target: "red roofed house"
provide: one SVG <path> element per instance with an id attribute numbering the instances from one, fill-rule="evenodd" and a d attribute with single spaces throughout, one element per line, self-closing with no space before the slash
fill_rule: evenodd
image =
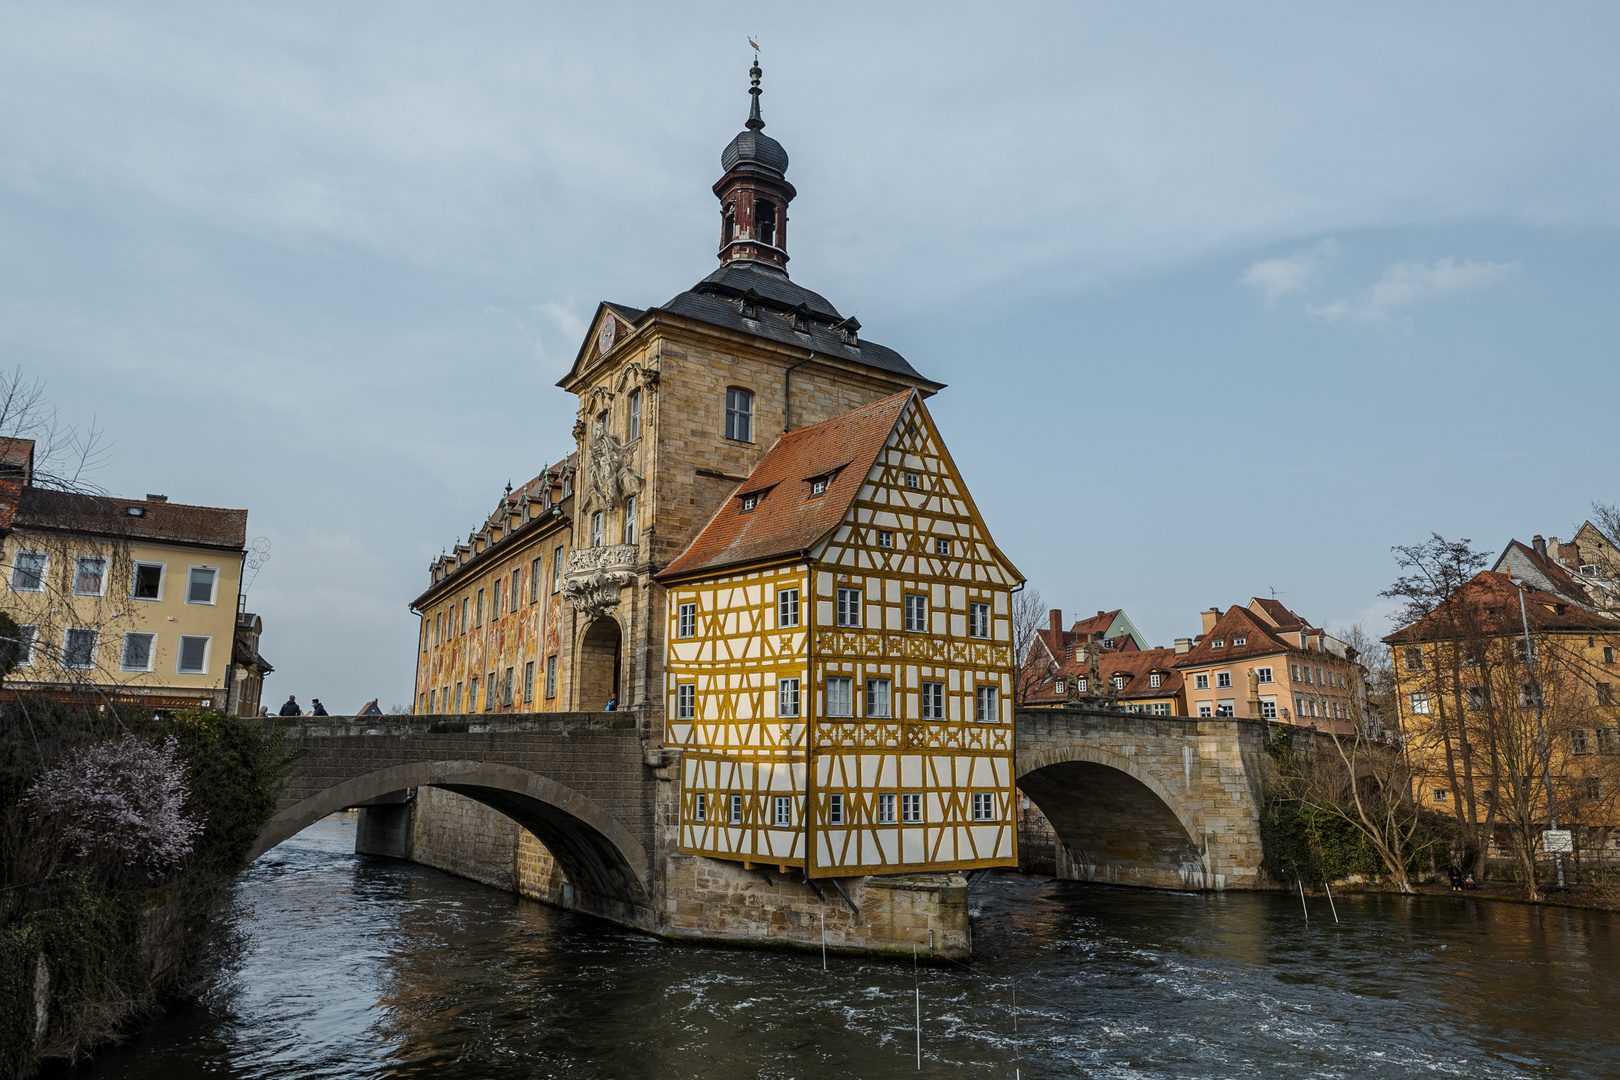
<path id="1" fill-rule="evenodd" d="M 1011 590 L 1022 577 L 995 545 L 918 392 L 907 390 L 817 424 L 782 434 L 683 552 L 658 575 L 669 595 L 665 687 L 665 741 L 684 750 L 679 842 L 682 851 L 829 877 L 1016 864 L 1013 810 Z"/>
<path id="2" fill-rule="evenodd" d="M 1216 607 L 1202 613 L 1203 633 L 1195 639 L 1178 639 L 1176 667 L 1183 677 L 1189 716 L 1258 718 L 1337 732 L 1352 732 L 1356 695 L 1362 692 L 1363 678 L 1351 648 L 1272 599 L 1253 598 L 1247 607 L 1233 606 L 1223 613 Z"/>

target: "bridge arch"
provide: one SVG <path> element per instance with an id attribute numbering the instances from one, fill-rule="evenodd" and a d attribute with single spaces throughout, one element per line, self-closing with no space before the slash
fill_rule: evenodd
<path id="1" fill-rule="evenodd" d="M 1161 777 L 1129 756 L 1089 742 L 1077 741 L 1017 755 L 1018 787 L 1052 824 L 1057 844 L 1058 877 L 1161 888 L 1220 888 L 1205 853 L 1207 842 L 1186 801 L 1167 786 Z"/>
<path id="2" fill-rule="evenodd" d="M 278 810 L 249 853 L 249 861 L 330 814 L 387 795 L 417 787 L 440 787 L 472 799 L 507 815 L 536 836 L 555 857 L 575 891 L 575 908 L 632 925 L 651 926 L 654 917 L 651 903 L 652 863 L 644 846 L 600 804 L 548 777 L 503 763 L 474 760 L 435 760 L 403 763 L 344 779 Z"/>

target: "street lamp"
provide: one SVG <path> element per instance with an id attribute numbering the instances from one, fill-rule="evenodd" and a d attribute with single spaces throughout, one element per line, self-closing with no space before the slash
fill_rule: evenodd
<path id="1" fill-rule="evenodd" d="M 1526 652 L 1526 659 L 1530 669 L 1530 688 L 1537 721 L 1539 749 L 1543 764 L 1544 783 L 1549 813 L 1549 833 L 1558 829 L 1554 796 L 1550 773 L 1550 759 L 1543 720 L 1542 695 L 1536 670 L 1536 658 L 1528 625 L 1527 610 L 1524 595 L 1526 583 L 1516 581 Z M 1566 886 L 1561 851 L 1554 851 L 1554 856 L 1558 888 L 1562 891 Z"/>

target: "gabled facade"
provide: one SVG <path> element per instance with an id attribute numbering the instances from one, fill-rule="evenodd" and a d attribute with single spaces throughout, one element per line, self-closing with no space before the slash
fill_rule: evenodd
<path id="1" fill-rule="evenodd" d="M 1492 572 L 1506 574 L 1592 610 L 1614 612 L 1620 609 L 1620 549 L 1588 520 L 1581 526 L 1572 542 L 1562 544 L 1557 536 L 1546 538 L 1536 534 L 1529 545 L 1511 539 L 1491 568 Z"/>
<path id="2" fill-rule="evenodd" d="M 1233 606 L 1223 613 L 1216 607 L 1202 613 L 1203 632 L 1198 638 L 1178 640 L 1176 667 L 1182 674 L 1188 715 L 1263 719 L 1341 733 L 1352 732 L 1365 679 L 1349 647 L 1272 599 L 1253 598 L 1247 607 Z"/>
<path id="3" fill-rule="evenodd" d="M 165 711 L 186 708 L 238 709 L 251 669 L 237 664 L 235 651 L 248 511 L 184 505 L 155 494 L 140 500 L 71 493 L 36 486 L 30 439 L 0 439 L 0 540 L 4 546 L 0 607 L 19 624 L 25 645 L 20 663 L 6 678 L 0 700 L 34 692 L 84 704 L 124 703 Z"/>
<path id="4" fill-rule="evenodd" d="M 1023 704 L 1029 707 L 1053 707 L 1065 705 L 1101 705 L 1131 712 L 1162 716 L 1188 716 L 1182 673 L 1175 667 L 1179 657 L 1172 648 L 1104 647 L 1105 641 L 1072 647 L 1070 659 L 1054 671 L 1046 672 L 1027 689 Z M 1135 644 L 1125 637 L 1106 639 L 1106 641 Z"/>
<path id="5" fill-rule="evenodd" d="M 994 544 L 917 391 L 906 391 L 782 437 L 722 504 L 693 543 L 658 576 L 668 593 L 663 689 L 666 743 L 682 750 L 681 851 L 826 877 L 1016 864 L 1013 812 L 1011 591 L 1021 576 Z"/>

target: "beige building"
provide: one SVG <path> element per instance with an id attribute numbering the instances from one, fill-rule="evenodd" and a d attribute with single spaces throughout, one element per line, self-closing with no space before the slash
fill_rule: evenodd
<path id="1" fill-rule="evenodd" d="M 247 511 L 177 504 L 158 494 L 138 500 L 68 493 L 35 486 L 31 440 L 0 441 L 0 531 L 4 545 L 4 611 L 21 626 L 22 656 L 0 691 L 3 698 L 37 692 L 85 704 L 128 703 L 164 710 L 199 706 L 257 714 L 258 690 L 269 667 L 257 653 L 259 621 L 249 614 L 243 637 L 248 662 L 238 663 L 238 618 L 245 555 Z"/>

